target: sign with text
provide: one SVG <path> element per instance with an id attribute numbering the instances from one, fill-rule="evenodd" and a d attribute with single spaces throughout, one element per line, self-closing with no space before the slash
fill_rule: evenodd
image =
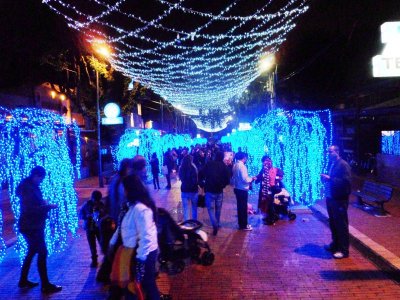
<path id="1" fill-rule="evenodd" d="M 381 42 L 386 45 L 381 55 L 377 55 L 373 57 L 372 61 L 373 67 L 373 77 L 400 77 L 400 22 L 387 22 L 381 25 Z"/>

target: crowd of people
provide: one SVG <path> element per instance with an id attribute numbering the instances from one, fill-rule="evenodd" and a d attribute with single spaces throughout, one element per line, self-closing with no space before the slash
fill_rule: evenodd
<path id="1" fill-rule="evenodd" d="M 110 299 L 117 299 L 135 294 L 138 299 L 160 299 L 168 299 L 168 295 L 161 295 L 156 284 L 156 262 L 158 254 L 157 225 L 157 209 L 146 186 L 146 164 L 150 163 L 155 191 L 160 189 L 159 179 L 160 165 L 155 152 L 148 161 L 142 156 L 138 155 L 131 159 L 122 160 L 118 171 L 110 183 L 108 195 L 103 204 L 101 191 L 94 190 L 91 197 L 81 208 L 80 217 L 83 221 L 91 254 L 91 268 L 98 265 L 96 244 L 97 240 L 104 255 L 104 259 L 97 275 L 98 281 L 111 282 Z M 217 236 L 220 225 L 225 186 L 232 184 L 237 203 L 238 229 L 245 231 L 253 230 L 248 221 L 248 195 L 252 182 L 260 183 L 258 210 L 263 216 L 264 223 L 270 225 L 274 223 L 274 195 L 278 193 L 283 186 L 283 170 L 274 167 L 270 157 L 264 156 L 261 161 L 261 170 L 257 175 L 249 176 L 246 164 L 248 157 L 241 149 L 234 155 L 229 145 L 213 145 L 203 147 L 199 145 L 188 148 L 168 149 L 163 158 L 163 166 L 167 182 L 166 189 L 171 189 L 171 173 L 176 170 L 179 177 L 184 220 L 197 219 L 198 194 L 205 194 L 205 203 L 213 230 L 213 235 Z M 34 255 L 38 253 L 38 266 L 43 293 L 52 293 L 61 291 L 61 287 L 50 283 L 47 274 L 46 260 L 47 252 L 44 238 L 45 220 L 50 209 L 57 209 L 56 205 L 46 203 L 39 187 L 46 175 L 45 169 L 39 166 L 33 168 L 29 177 L 23 180 L 16 190 L 21 200 L 21 215 L 19 221 L 19 227 L 28 244 L 28 253 L 23 262 L 19 284 L 19 288 L 33 288 L 39 284 L 28 280 L 29 268 Z M 331 146 L 328 150 L 330 161 L 328 174 L 321 174 L 321 178 L 326 184 L 327 206 L 332 237 L 332 243 L 325 248 L 337 259 L 349 257 L 349 239 L 347 210 L 350 191 L 350 167 L 339 155 L 338 146 Z"/>

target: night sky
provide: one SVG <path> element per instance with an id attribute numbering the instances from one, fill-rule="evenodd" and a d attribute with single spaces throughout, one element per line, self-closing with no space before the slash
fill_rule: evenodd
<path id="1" fill-rule="evenodd" d="M 400 21 L 400 1 L 396 0 L 317 0 L 309 2 L 310 10 L 299 19 L 297 28 L 292 31 L 281 48 L 280 53 L 279 72 L 281 96 L 288 95 L 294 100 L 307 104 L 317 104 L 323 107 L 332 104 L 345 103 L 348 107 L 354 99 L 371 94 L 382 96 L 381 99 L 393 97 L 393 90 L 397 90 L 397 96 L 400 92 L 399 79 L 378 79 L 372 77 L 372 57 L 381 53 L 383 46 L 380 41 L 380 24 L 389 21 Z M 386 88 L 389 94 L 382 93 Z"/>
<path id="2" fill-rule="evenodd" d="M 382 49 L 380 41 L 380 26 L 383 22 L 400 20 L 400 0 L 310 0 L 309 2 L 310 9 L 298 19 L 296 28 L 289 34 L 278 55 L 278 97 L 287 99 L 304 107 L 310 106 L 327 107 L 340 103 L 350 104 L 355 99 L 371 94 L 380 94 L 379 100 L 385 100 L 400 92 L 399 79 L 372 79 L 371 62 L 372 57 L 380 53 Z M 1 0 L 0 5 L 0 85 L 0 90 L 17 86 L 29 81 L 38 81 L 53 76 L 49 70 L 40 63 L 40 56 L 44 53 L 64 48 L 74 41 L 65 25 L 62 18 L 56 15 L 38 0 L 15 1 L 11 0 Z M 242 0 L 251 7 L 251 0 Z"/>

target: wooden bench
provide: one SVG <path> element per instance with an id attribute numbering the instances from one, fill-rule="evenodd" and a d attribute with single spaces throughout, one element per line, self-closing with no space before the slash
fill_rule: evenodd
<path id="1" fill-rule="evenodd" d="M 384 209 L 384 204 L 392 199 L 393 189 L 391 186 L 371 181 L 365 181 L 363 185 L 362 189 L 352 193 L 352 194 L 356 196 L 358 200 L 358 205 L 362 207 L 371 206 L 378 207 L 378 212 L 374 215 L 381 216 L 385 216 L 389 213 Z M 373 205 L 376 204 L 377 206 Z"/>

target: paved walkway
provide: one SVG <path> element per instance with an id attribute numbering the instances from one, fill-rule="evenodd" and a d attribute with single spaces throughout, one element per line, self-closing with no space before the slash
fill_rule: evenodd
<path id="1" fill-rule="evenodd" d="M 236 205 L 232 190 L 229 186 L 225 192 L 222 216 L 222 227 L 217 236 L 209 236 L 209 242 L 216 257 L 213 266 L 188 265 L 181 274 L 171 276 L 161 273 L 158 283 L 160 290 L 164 293 L 170 293 L 174 299 L 400 299 L 400 285 L 391 279 L 359 251 L 351 246 L 349 259 L 335 260 L 323 249 L 323 245 L 329 242 L 329 229 L 321 220 L 321 213 L 300 211 L 295 221 L 280 220 L 275 226 L 263 226 L 259 215 L 249 216 L 249 220 L 255 229 L 251 232 L 237 231 Z M 49 275 L 52 281 L 63 286 L 63 292 L 47 297 L 53 299 L 104 299 L 107 293 L 106 288 L 95 281 L 95 270 L 89 268 L 90 256 L 84 232 L 80 230 L 80 237 L 73 239 L 67 251 L 49 256 Z M 0 266 L 0 299 L 42 299 L 39 287 L 25 292 L 16 287 L 20 269 L 19 260 L 13 249 L 9 248 L 5 259 Z M 179 186 L 174 180 L 172 190 L 152 191 L 152 184 L 149 187 L 157 204 L 169 210 L 176 219 L 182 219 L 181 206 L 179 202 Z M 351 225 L 358 226 L 357 218 L 371 224 L 359 230 L 368 234 L 371 226 L 375 228 L 375 222 L 398 222 L 398 217 L 393 214 L 391 218 L 379 218 L 373 217 L 358 209 L 350 208 Z M 77 190 L 81 200 L 89 196 L 93 185 L 97 182 L 93 179 L 78 183 Z M 205 223 L 204 230 L 210 234 L 211 230 L 206 209 L 199 209 L 199 219 Z M 34 264 L 31 271 L 31 280 L 39 280 Z M 250 202 L 256 204 L 256 196 L 251 196 Z M 381 241 L 373 235 L 376 242 Z M 382 238 L 385 243 L 392 243 Z M 393 232 L 394 228 L 386 230 Z"/>

